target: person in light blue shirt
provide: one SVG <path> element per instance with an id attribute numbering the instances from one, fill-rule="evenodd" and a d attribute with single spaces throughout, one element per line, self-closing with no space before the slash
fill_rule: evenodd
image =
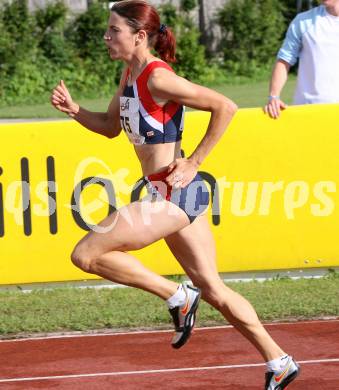
<path id="1" fill-rule="evenodd" d="M 293 104 L 337 103 L 339 100 L 339 0 L 323 0 L 321 5 L 306 12 L 298 14 L 289 26 L 284 42 L 277 55 L 277 61 L 274 67 L 270 84 L 269 98 L 264 110 L 273 118 L 279 118 L 280 110 L 286 108 L 286 104 L 280 99 L 280 94 L 287 80 L 289 70 L 299 59 L 298 77 Z"/>

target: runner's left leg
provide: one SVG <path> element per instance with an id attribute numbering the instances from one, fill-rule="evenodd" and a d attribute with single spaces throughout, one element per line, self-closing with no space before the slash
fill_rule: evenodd
<path id="1" fill-rule="evenodd" d="M 170 249 L 194 284 L 202 290 L 202 298 L 222 313 L 226 319 L 250 341 L 264 357 L 265 361 L 269 361 L 284 355 L 283 351 L 274 341 L 260 322 L 254 309 L 248 301 L 225 285 L 219 276 L 216 263 L 216 252 L 214 239 L 206 215 L 196 217 L 196 220 L 190 225 L 177 232 L 173 233 L 165 238 L 166 242 Z"/>

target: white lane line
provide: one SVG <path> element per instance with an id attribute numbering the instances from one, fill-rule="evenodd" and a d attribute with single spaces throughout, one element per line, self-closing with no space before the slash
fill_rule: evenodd
<path id="1" fill-rule="evenodd" d="M 228 369 L 247 368 L 265 366 L 265 363 L 255 363 L 253 364 L 231 365 L 218 366 L 200 367 L 178 368 L 170 369 L 148 370 L 132 371 L 112 372 L 104 373 L 82 374 L 78 374 L 58 376 L 31 377 L 15 378 L 8 378 L 0 379 L 0 383 L 19 382 L 53 380 L 71 379 L 78 378 L 99 377 L 122 376 L 134 375 L 149 374 L 161 374 L 177 372 L 200 371 L 211 370 Z M 303 364 L 310 364 L 333 363 L 339 363 L 339 358 L 335 358 L 333 359 L 309 360 L 298 361 L 298 363 Z"/>
<path id="2" fill-rule="evenodd" d="M 125 332 L 100 333 L 70 334 L 40 336 L 36 337 L 33 335 L 30 337 L 14 339 L 0 339 L 0 344 L 3 343 L 15 342 L 32 341 L 40 340 L 59 339 L 76 338 L 93 337 L 116 336 L 135 335 L 142 334 L 171 333 L 174 331 L 171 329 L 166 329 L 164 330 L 145 330 Z M 262 324 L 266 327 L 271 326 L 305 325 L 335 323 L 339 323 L 339 319 L 332 319 L 328 320 L 324 320 L 287 322 L 265 323 Z M 216 326 L 196 328 L 193 330 L 197 331 L 201 331 L 219 329 L 228 329 L 234 327 L 231 325 L 226 325 L 222 326 Z"/>

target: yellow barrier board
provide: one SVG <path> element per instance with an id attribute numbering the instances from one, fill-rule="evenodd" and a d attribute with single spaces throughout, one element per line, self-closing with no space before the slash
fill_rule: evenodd
<path id="1" fill-rule="evenodd" d="M 213 203 L 210 208 L 209 216 L 217 247 L 218 268 L 221 272 L 339 266 L 338 234 L 339 222 L 338 208 L 339 158 L 339 105 L 313 105 L 288 108 L 279 120 L 270 119 L 259 109 L 245 109 L 239 111 L 222 139 L 203 164 L 200 170 L 211 188 Z M 132 146 L 123 133 L 118 138 L 110 140 L 87 130 L 74 121 L 50 122 L 11 123 L 0 125 L 1 137 L 0 172 L 0 284 L 10 284 L 91 279 L 96 278 L 77 269 L 70 261 L 70 254 L 77 241 L 87 233 L 86 225 L 97 224 L 113 209 L 111 205 L 120 207 L 130 201 L 133 187 L 142 174 Z M 177 274 L 183 271 L 162 241 L 134 253 L 145 265 L 160 274 Z M 189 156 L 205 133 L 209 117 L 209 113 L 193 112 L 186 114 L 183 149 Z M 75 211 L 75 204 L 79 205 L 80 214 Z"/>

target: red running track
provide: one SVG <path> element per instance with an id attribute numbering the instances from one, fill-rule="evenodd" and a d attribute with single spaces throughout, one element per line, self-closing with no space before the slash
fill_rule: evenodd
<path id="1" fill-rule="evenodd" d="M 0 341 L 0 389 L 13 390 L 48 389 L 81 390 L 128 390 L 191 389 L 195 390 L 224 389 L 230 390 L 243 389 L 263 389 L 265 367 L 257 351 L 232 327 L 198 328 L 186 346 L 179 350 L 172 349 L 170 345 L 171 332 L 165 331 L 120 333 L 100 335 L 83 335 Z M 276 341 L 301 364 L 302 370 L 301 374 L 288 388 L 298 390 L 339 390 L 339 320 L 271 324 L 265 325 Z"/>

